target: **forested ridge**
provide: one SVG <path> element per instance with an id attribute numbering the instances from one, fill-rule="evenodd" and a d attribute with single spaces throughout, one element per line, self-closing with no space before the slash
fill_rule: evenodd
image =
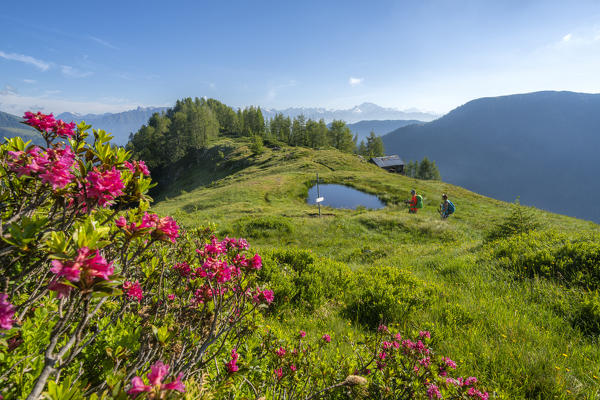
<path id="1" fill-rule="evenodd" d="M 383 141 L 373 133 L 367 139 L 366 143 L 362 141 L 357 144 L 357 140 L 344 121 L 336 120 L 328 127 L 323 119 L 318 121 L 307 119 L 302 115 L 291 118 L 279 113 L 270 119 L 265 119 L 260 107 L 250 107 L 235 110 L 215 99 L 195 98 L 185 98 L 176 102 L 175 106 L 162 113 L 156 113 L 136 133 L 131 135 L 127 147 L 135 158 L 145 160 L 150 168 L 163 168 L 180 160 L 192 151 L 204 148 L 213 140 L 221 136 L 253 138 L 259 148 L 264 143 L 319 148 L 331 147 L 344 152 L 359 154 L 370 157 L 384 155 Z"/>

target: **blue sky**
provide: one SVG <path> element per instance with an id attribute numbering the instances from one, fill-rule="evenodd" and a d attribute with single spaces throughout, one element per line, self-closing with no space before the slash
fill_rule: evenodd
<path id="1" fill-rule="evenodd" d="M 401 109 L 415 108 L 444 113 L 474 98 L 540 90 L 568 90 L 593 93 L 600 91 L 600 1 L 374 1 L 175 1 L 169 2 L 124 0 L 106 1 L 4 2 L 0 12 L 0 110 L 19 114 L 26 109 L 42 109 L 47 112 L 115 112 L 140 106 L 171 105 L 176 99 L 189 96 L 210 96 L 236 107 L 252 105 L 274 108 L 297 106 L 318 106 L 330 108 L 348 108 L 366 101 Z"/>

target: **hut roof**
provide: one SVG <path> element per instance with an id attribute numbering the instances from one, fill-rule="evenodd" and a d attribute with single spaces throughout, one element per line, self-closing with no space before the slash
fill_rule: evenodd
<path id="1" fill-rule="evenodd" d="M 382 168 L 393 167 L 397 166 L 404 165 L 404 163 L 402 159 L 397 155 L 389 155 L 391 156 L 379 157 L 373 157 L 370 161 Z"/>

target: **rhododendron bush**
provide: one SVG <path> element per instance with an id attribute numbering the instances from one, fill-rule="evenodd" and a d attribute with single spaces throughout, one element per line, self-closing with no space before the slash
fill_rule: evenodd
<path id="1" fill-rule="evenodd" d="M 199 390 L 211 398 L 315 398 L 323 396 L 353 398 L 360 396 L 383 398 L 488 398 L 487 393 L 478 387 L 475 378 L 454 377 L 455 362 L 435 354 L 428 344 L 428 331 L 410 341 L 384 328 L 358 342 L 347 337 L 343 343 L 327 332 L 298 332 L 279 338 L 266 328 L 260 312 L 276 299 L 265 277 L 275 276 L 273 271 L 259 275 L 264 262 L 244 238 L 217 238 L 212 227 L 199 227 L 184 232 L 172 217 L 156 215 L 149 210 L 150 172 L 142 160 L 130 160 L 128 151 L 110 144 L 111 135 L 81 123 L 77 126 L 40 113 L 25 113 L 26 123 L 39 131 L 47 144 L 38 147 L 15 137 L 0 145 L 0 262 L 3 268 L 0 284 L 0 399 L 74 398 L 135 399 L 199 398 L 191 392 Z M 340 346 L 330 358 L 332 346 Z"/>
<path id="2" fill-rule="evenodd" d="M 58 383 L 64 376 L 75 377 L 88 394 L 109 392 L 116 396 L 126 392 L 132 397 L 143 395 L 158 398 L 169 392 L 184 392 L 186 378 L 200 371 L 217 356 L 224 343 L 248 334 L 245 321 L 260 307 L 273 301 L 273 292 L 257 286 L 255 276 L 262 265 L 260 256 L 249 252 L 249 244 L 243 239 L 216 239 L 207 228 L 184 233 L 171 217 L 161 217 L 148 211 L 147 191 L 151 186 L 148 169 L 142 161 L 128 161 L 129 155 L 124 149 L 110 146 L 111 137 L 101 130 L 93 130 L 93 141 L 88 137 L 90 126 L 56 121 L 51 115 L 25 113 L 26 123 L 40 131 L 47 146 L 35 146 L 14 137 L 0 147 L 0 201 L 1 223 L 0 260 L 3 268 L 0 301 L 0 394 L 6 398 L 39 398 L 50 379 Z M 147 381 L 141 378 L 148 369 Z"/>

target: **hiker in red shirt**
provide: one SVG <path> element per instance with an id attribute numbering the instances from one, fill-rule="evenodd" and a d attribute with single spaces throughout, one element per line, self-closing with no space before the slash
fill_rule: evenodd
<path id="1" fill-rule="evenodd" d="M 411 200 L 408 200 L 404 202 L 409 205 L 409 213 L 417 213 L 418 208 L 417 207 L 417 197 L 416 190 L 412 189 L 414 190 L 411 190 L 411 196 L 412 196 Z"/>

